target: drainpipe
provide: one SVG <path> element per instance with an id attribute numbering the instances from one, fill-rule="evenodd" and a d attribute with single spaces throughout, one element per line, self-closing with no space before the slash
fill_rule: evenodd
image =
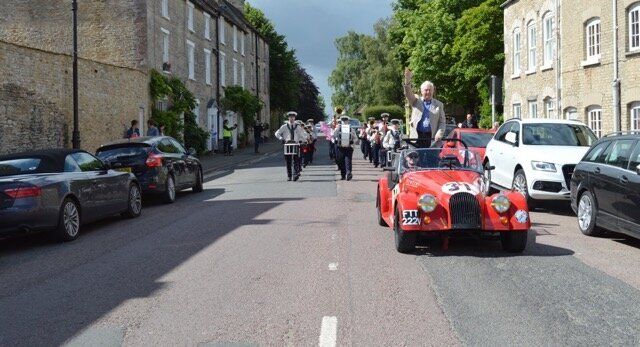
<path id="1" fill-rule="evenodd" d="M 556 116 L 561 119 L 563 118 L 562 97 L 562 80 L 561 61 L 562 54 L 561 33 L 562 29 L 561 8 L 561 0 L 555 0 L 556 10 L 556 19 L 557 23 L 556 34 L 556 97 Z"/>
<path id="2" fill-rule="evenodd" d="M 259 66 L 258 51 L 258 47 L 259 39 L 258 32 L 256 31 L 254 36 L 255 36 L 255 64 L 256 84 L 256 94 L 259 100 L 260 100 L 260 89 L 259 82 L 260 82 L 259 75 Z"/>
<path id="3" fill-rule="evenodd" d="M 219 140 L 219 135 L 221 131 L 221 122 L 220 124 L 221 116 L 221 108 L 220 99 L 221 95 L 220 90 L 221 79 L 220 78 L 221 74 L 220 67 L 220 39 L 219 41 L 220 31 L 219 33 L 220 27 L 219 22 L 221 14 L 218 12 L 215 18 L 216 31 L 216 50 L 215 48 L 216 56 L 216 69 L 217 73 L 216 80 L 216 91 L 217 113 L 217 128 L 218 138 L 215 139 L 216 143 L 216 148 Z"/>
<path id="4" fill-rule="evenodd" d="M 618 41 L 618 27 L 617 4 L 617 0 L 612 0 L 612 7 L 613 29 L 613 48 L 614 52 L 613 57 L 613 79 L 612 83 L 613 93 L 613 99 L 614 121 L 615 119 L 614 128 L 614 132 L 621 131 L 621 118 L 620 95 L 620 86 L 619 71 L 618 64 L 619 66 Z"/>

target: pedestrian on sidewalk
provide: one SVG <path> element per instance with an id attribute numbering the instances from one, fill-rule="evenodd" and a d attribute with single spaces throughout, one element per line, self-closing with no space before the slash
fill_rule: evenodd
<path id="1" fill-rule="evenodd" d="M 127 131 L 125 137 L 129 139 L 134 138 L 140 137 L 139 122 L 136 120 L 132 120 L 131 122 L 131 126 Z"/>
<path id="2" fill-rule="evenodd" d="M 288 181 L 296 181 L 299 179 L 301 170 L 300 163 L 300 144 L 307 141 L 308 136 L 303 127 L 296 123 L 297 112 L 291 111 L 286 114 L 288 121 L 275 132 L 275 137 L 282 142 L 283 145 L 288 144 L 293 145 L 297 145 L 297 153 L 288 155 L 289 154 L 284 155 L 285 162 L 288 179 Z"/>
<path id="3" fill-rule="evenodd" d="M 232 143 L 233 130 L 237 129 L 237 124 L 233 124 L 235 125 L 231 127 L 228 125 L 228 120 L 224 120 L 223 123 L 223 144 L 225 156 L 231 156 L 233 155 L 231 151 Z"/>
<path id="4" fill-rule="evenodd" d="M 155 122 L 156 121 L 150 120 L 147 121 L 148 128 L 147 133 L 146 135 L 150 137 L 156 136 L 160 136 L 160 132 Z"/>
<path id="5" fill-rule="evenodd" d="M 403 86 L 405 96 L 412 109 L 412 112 L 409 124 L 410 128 L 410 138 L 420 140 L 418 143 L 420 147 L 429 148 L 433 139 L 437 141 L 441 140 L 444 135 L 446 122 L 443 103 L 433 98 L 435 91 L 435 87 L 432 82 L 427 81 L 423 82 L 420 88 L 421 94 L 420 96 L 413 94 L 412 87 L 413 73 L 407 67 L 404 74 L 404 82 Z"/>
<path id="6" fill-rule="evenodd" d="M 354 129 L 350 128 L 347 134 L 343 132 L 340 126 L 333 132 L 333 137 L 335 140 L 338 155 L 337 160 L 341 163 L 339 163 L 341 174 L 341 179 L 350 181 L 352 178 L 352 168 L 353 146 L 357 139 L 357 136 Z M 342 116 L 341 119 L 342 124 L 350 124 L 350 118 L 347 116 Z M 343 138 L 344 136 L 348 136 L 348 138 Z"/>
<path id="7" fill-rule="evenodd" d="M 256 119 L 253 127 L 254 137 L 254 153 L 256 154 L 260 154 L 259 149 L 259 145 L 261 144 L 262 140 L 262 133 L 264 129 L 262 124 L 258 122 L 258 119 Z"/>
<path id="8" fill-rule="evenodd" d="M 478 128 L 477 122 L 475 120 L 473 114 L 469 113 L 468 115 L 467 113 L 466 119 L 462 124 L 462 128 Z"/>

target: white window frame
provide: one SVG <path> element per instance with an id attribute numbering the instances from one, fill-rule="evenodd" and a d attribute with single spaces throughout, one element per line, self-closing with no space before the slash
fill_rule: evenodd
<path id="1" fill-rule="evenodd" d="M 632 103 L 630 110 L 630 130 L 635 131 L 640 131 L 640 102 L 634 102 L 636 103 Z"/>
<path id="2" fill-rule="evenodd" d="M 187 52 L 188 74 L 188 78 L 191 80 L 195 80 L 195 44 L 188 40 L 186 41 L 187 47 Z"/>
<path id="3" fill-rule="evenodd" d="M 245 64 L 246 63 L 242 62 L 240 64 L 240 75 L 241 85 L 244 89 L 245 87 Z"/>
<path id="4" fill-rule="evenodd" d="M 163 52 L 162 55 L 163 64 L 166 63 L 170 64 L 170 32 L 166 29 L 161 27 L 160 29 L 163 34 L 162 37 L 162 48 Z"/>
<path id="5" fill-rule="evenodd" d="M 578 118 L 578 113 L 577 108 L 573 107 L 569 107 L 565 109 L 565 119 L 570 120 L 577 120 Z"/>
<path id="6" fill-rule="evenodd" d="M 207 49 L 204 49 L 205 69 L 205 82 L 208 86 L 212 84 L 211 79 L 211 50 Z"/>
<path id="7" fill-rule="evenodd" d="M 189 1 L 187 1 L 187 27 L 189 31 L 194 32 L 195 32 L 194 27 L 195 27 L 194 22 L 194 11 L 195 7 L 193 3 Z"/>
<path id="8" fill-rule="evenodd" d="M 232 61 L 233 63 L 232 67 L 233 71 L 233 85 L 238 85 L 238 60 L 234 58 Z"/>
<path id="9" fill-rule="evenodd" d="M 166 19 L 170 19 L 169 12 L 169 0 L 162 0 L 161 7 L 161 11 L 162 17 L 164 17 Z"/>
<path id="10" fill-rule="evenodd" d="M 220 17 L 219 20 L 219 29 L 218 27 L 219 33 L 219 40 L 221 44 L 226 45 L 226 28 L 225 19 L 222 17 Z"/>
<path id="11" fill-rule="evenodd" d="M 629 23 L 629 51 L 631 52 L 640 51 L 640 3 L 637 4 L 629 9 L 628 19 Z"/>
<path id="12" fill-rule="evenodd" d="M 586 22 L 584 34 L 585 35 L 586 61 L 581 64 L 584 66 L 592 64 L 599 63 L 601 58 L 601 22 L 600 18 L 593 18 Z"/>
<path id="13" fill-rule="evenodd" d="M 517 118 L 521 119 L 522 118 L 521 109 L 521 104 L 519 103 L 514 103 L 512 106 L 513 118 Z"/>
<path id="14" fill-rule="evenodd" d="M 205 12 L 203 13 L 204 17 L 204 38 L 207 40 L 211 41 L 211 29 L 210 27 L 211 15 Z"/>
<path id="15" fill-rule="evenodd" d="M 224 52 L 220 52 L 220 69 L 219 74 L 220 84 L 222 87 L 226 87 L 226 55 Z"/>
<path id="16" fill-rule="evenodd" d="M 543 69 L 550 69 L 553 65 L 553 61 L 555 57 L 555 38 L 554 34 L 555 28 L 554 14 L 551 12 L 549 12 L 544 15 L 542 23 L 543 23 Z"/>
<path id="17" fill-rule="evenodd" d="M 521 32 L 520 28 L 515 28 L 513 32 L 513 73 L 512 77 L 516 77 L 520 76 L 521 72 Z"/>
<path id="18" fill-rule="evenodd" d="M 528 106 L 529 118 L 535 119 L 538 118 L 537 106 L 537 100 L 535 101 L 528 101 Z"/>
<path id="19" fill-rule="evenodd" d="M 243 56 L 245 56 L 245 39 L 246 35 L 243 31 L 243 33 L 241 33 L 241 40 L 240 44 L 241 54 Z"/>
<path id="20" fill-rule="evenodd" d="M 602 135 L 602 108 L 599 106 L 590 106 L 587 110 L 587 116 L 588 124 L 591 129 L 599 139 Z"/>
<path id="21" fill-rule="evenodd" d="M 233 27 L 233 48 L 234 52 L 238 52 L 238 30 L 236 26 L 234 24 Z"/>
<path id="22" fill-rule="evenodd" d="M 537 38 L 537 34 L 536 25 L 535 21 L 531 21 L 527 27 L 527 34 L 528 56 L 528 66 L 527 73 L 532 73 L 536 72 L 537 64 L 536 50 Z"/>
<path id="23" fill-rule="evenodd" d="M 545 114 L 546 118 L 555 119 L 557 119 L 557 115 L 555 111 L 555 100 L 551 98 L 547 98 L 544 100 Z"/>

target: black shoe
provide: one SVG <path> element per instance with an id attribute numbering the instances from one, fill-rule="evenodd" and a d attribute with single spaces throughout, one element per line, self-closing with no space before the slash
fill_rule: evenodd
<path id="1" fill-rule="evenodd" d="M 292 177 L 288 177 L 288 181 L 292 181 Z"/>
<path id="2" fill-rule="evenodd" d="M 342 175 L 341 180 L 345 180 L 346 179 L 344 175 L 343 177 Z"/>
<path id="3" fill-rule="evenodd" d="M 298 181 L 300 177 L 301 176 L 298 175 L 294 176 L 293 181 Z"/>
<path id="4" fill-rule="evenodd" d="M 350 173 L 347 177 L 347 181 L 353 180 L 351 179 L 353 178 L 351 174 Z"/>
<path id="5" fill-rule="evenodd" d="M 378 166 L 378 164 L 374 164 L 374 167 L 377 168 Z"/>

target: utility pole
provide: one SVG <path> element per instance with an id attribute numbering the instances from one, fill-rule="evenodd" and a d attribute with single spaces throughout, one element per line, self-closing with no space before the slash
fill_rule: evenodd
<path id="1" fill-rule="evenodd" d="M 78 66 L 77 43 L 77 0 L 73 0 L 72 4 L 73 20 L 73 123 L 72 144 L 74 149 L 79 149 L 81 141 L 80 140 L 79 122 L 78 105 Z"/>

